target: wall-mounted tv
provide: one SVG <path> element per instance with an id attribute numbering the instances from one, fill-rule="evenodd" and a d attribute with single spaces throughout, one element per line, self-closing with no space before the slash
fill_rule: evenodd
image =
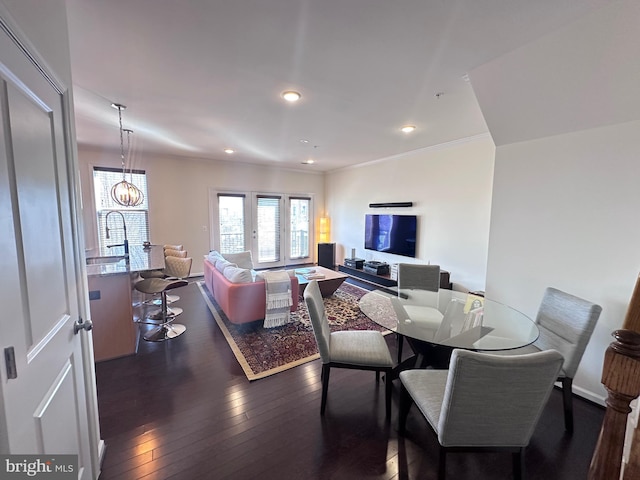
<path id="1" fill-rule="evenodd" d="M 412 215 L 372 214 L 366 214 L 365 219 L 365 249 L 411 257 L 415 257 L 416 247 L 417 217 Z"/>

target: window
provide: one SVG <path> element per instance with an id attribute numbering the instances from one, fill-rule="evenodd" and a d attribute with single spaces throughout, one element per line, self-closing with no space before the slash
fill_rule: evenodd
<path id="1" fill-rule="evenodd" d="M 258 262 L 262 263 L 279 262 L 281 258 L 280 251 L 281 244 L 280 241 L 280 196 L 273 196 L 257 195 L 257 220 L 258 256 Z"/>
<path id="2" fill-rule="evenodd" d="M 314 238 L 313 227 L 313 200 L 312 196 L 270 192 L 224 192 L 211 189 L 209 195 L 211 222 L 211 247 L 223 253 L 236 253 L 246 250 L 251 250 L 254 267 L 259 269 L 312 262 L 311 246 Z"/>
<path id="3" fill-rule="evenodd" d="M 310 198 L 306 198 L 290 197 L 290 210 L 289 214 L 290 220 L 290 250 L 289 257 L 292 259 L 308 258 L 310 256 L 309 252 L 310 220 Z"/>
<path id="4" fill-rule="evenodd" d="M 110 193 L 112 186 L 122 180 L 122 170 L 102 167 L 94 167 L 93 176 L 99 247 L 101 255 L 110 255 L 108 245 L 120 244 L 124 243 L 124 231 L 120 214 L 110 215 L 108 219 L 109 224 L 108 235 L 107 239 L 106 221 L 108 212 L 119 212 L 123 215 L 127 231 L 127 238 L 130 244 L 140 245 L 144 242 L 149 240 L 148 209 L 148 201 L 146 175 L 144 171 L 133 170 L 131 174 L 127 173 L 126 179 L 138 187 L 144 195 L 144 200 L 142 204 L 136 207 L 125 207 L 118 204 L 112 199 Z"/>
<path id="5" fill-rule="evenodd" d="M 220 245 L 219 250 L 221 254 L 238 253 L 246 250 L 245 243 L 245 195 L 241 194 L 218 194 L 218 204 Z"/>

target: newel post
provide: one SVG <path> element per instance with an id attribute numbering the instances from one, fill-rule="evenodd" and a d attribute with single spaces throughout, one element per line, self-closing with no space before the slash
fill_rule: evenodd
<path id="1" fill-rule="evenodd" d="M 640 395 L 640 277 L 638 277 L 627 312 L 622 330 L 616 330 L 613 334 L 615 340 L 609 347 L 605 353 L 602 377 L 602 382 L 608 393 L 606 403 L 607 407 L 601 430 L 589 470 L 588 480 L 608 480 L 620 478 L 623 455 L 624 441 L 628 415 L 631 411 L 630 403 Z"/>
<path id="2" fill-rule="evenodd" d="M 588 476 L 588 480 L 604 480 L 619 479 L 623 455 L 624 439 L 628 415 L 631 411 L 630 404 L 640 393 L 640 334 L 629 330 L 618 330 L 613 333 L 616 341 L 611 344 L 605 354 L 602 381 L 608 393 L 606 403 L 607 407 L 600 434 L 592 460 Z"/>

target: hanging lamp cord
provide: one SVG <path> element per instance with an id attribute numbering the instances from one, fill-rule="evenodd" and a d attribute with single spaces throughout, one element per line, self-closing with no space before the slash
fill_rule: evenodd
<path id="1" fill-rule="evenodd" d="M 123 107 L 122 105 L 118 105 L 117 108 L 118 108 L 119 118 L 120 139 L 121 153 L 122 170 L 123 176 L 123 180 L 125 180 L 125 159 L 124 148 L 123 133 L 122 118 L 121 114 Z"/>

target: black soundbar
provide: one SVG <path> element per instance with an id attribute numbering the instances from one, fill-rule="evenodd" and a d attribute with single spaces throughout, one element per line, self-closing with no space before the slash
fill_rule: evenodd
<path id="1" fill-rule="evenodd" d="M 398 207 L 411 207 L 413 206 L 413 202 L 388 202 L 386 203 L 370 203 L 369 206 L 371 208 L 377 208 Z"/>

